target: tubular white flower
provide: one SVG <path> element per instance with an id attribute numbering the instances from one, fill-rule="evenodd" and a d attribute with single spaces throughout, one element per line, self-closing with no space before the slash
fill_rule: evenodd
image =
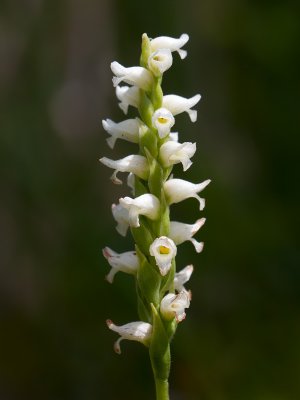
<path id="1" fill-rule="evenodd" d="M 160 311 L 163 317 L 167 320 L 171 320 L 175 317 L 177 322 L 180 322 L 185 319 L 186 314 L 185 313 L 185 308 L 189 308 L 190 304 L 190 300 L 188 292 L 182 290 L 178 295 L 169 293 L 162 300 L 160 306 Z"/>
<path id="2" fill-rule="evenodd" d="M 204 224 L 206 220 L 205 217 L 197 220 L 194 224 L 187 224 L 175 221 L 170 221 L 170 231 L 169 235 L 176 245 L 178 245 L 186 241 L 190 241 L 194 246 L 197 253 L 200 253 L 203 249 L 204 243 L 196 241 L 193 237 Z"/>
<path id="3" fill-rule="evenodd" d="M 126 236 L 129 225 L 129 214 L 128 210 L 119 204 L 117 206 L 116 204 L 112 204 L 112 213 L 114 218 L 117 223 L 116 229 L 118 233 L 122 236 Z"/>
<path id="4" fill-rule="evenodd" d="M 201 212 L 205 206 L 205 200 L 196 194 L 200 192 L 212 181 L 209 179 L 203 182 L 198 184 L 194 184 L 188 181 L 183 180 L 179 179 L 170 179 L 164 183 L 164 189 L 167 200 L 170 205 L 176 203 L 180 202 L 188 198 L 196 198 L 199 202 L 199 208 Z"/>
<path id="5" fill-rule="evenodd" d="M 114 251 L 108 247 L 105 247 L 102 251 L 104 256 L 112 268 L 106 277 L 106 279 L 109 283 L 113 283 L 114 275 L 119 271 L 129 274 L 135 275 L 138 269 L 139 263 L 137 255 L 135 251 L 130 251 L 122 253 L 118 253 Z"/>
<path id="6" fill-rule="evenodd" d="M 106 322 L 109 329 L 117 333 L 121 336 L 114 344 L 114 350 L 117 354 L 121 354 L 120 343 L 124 339 L 128 340 L 137 341 L 142 343 L 147 346 L 150 340 L 152 332 L 152 325 L 148 323 L 141 321 L 132 322 L 124 325 L 120 326 L 115 325 L 111 320 L 107 320 Z"/>
<path id="7" fill-rule="evenodd" d="M 173 51 L 177 51 L 182 59 L 183 59 L 187 56 L 187 52 L 186 51 L 181 49 L 188 41 L 190 37 L 186 34 L 182 34 L 179 39 L 170 37 L 162 36 L 153 39 L 152 38 L 150 43 L 151 47 L 151 51 L 155 52 L 159 49 L 170 49 L 173 53 Z"/>
<path id="8" fill-rule="evenodd" d="M 172 66 L 173 59 L 172 56 L 170 49 L 163 48 L 165 49 L 160 49 L 151 54 L 149 58 L 148 59 L 148 66 L 155 76 L 160 76 Z"/>
<path id="9" fill-rule="evenodd" d="M 128 86 L 117 86 L 116 89 L 116 95 L 120 103 L 118 104 L 121 109 L 124 113 L 126 115 L 127 115 L 129 106 L 132 106 L 137 108 L 139 104 L 140 95 L 139 88 L 135 86 L 130 87 Z"/>
<path id="10" fill-rule="evenodd" d="M 181 143 L 183 144 L 173 141 L 166 141 L 160 148 L 160 159 L 164 167 L 168 167 L 174 164 L 182 163 L 184 172 L 192 165 L 190 158 L 195 154 L 196 150 L 196 143 L 187 142 Z"/>
<path id="11" fill-rule="evenodd" d="M 111 177 L 111 180 L 116 184 L 120 184 L 123 182 L 117 178 L 117 172 L 131 172 L 133 173 L 142 179 L 146 180 L 149 175 L 149 166 L 146 157 L 139 155 L 131 155 L 119 160 L 112 160 L 108 158 L 104 157 L 98 160 L 106 166 L 110 168 L 115 169 L 115 171 Z"/>
<path id="12" fill-rule="evenodd" d="M 190 109 L 193 107 L 199 102 L 201 98 L 201 94 L 197 94 L 191 98 L 185 98 L 180 96 L 174 95 L 169 95 L 163 96 L 163 101 L 162 106 L 169 110 L 174 116 L 183 112 L 187 112 L 192 122 L 196 122 L 197 118 L 197 112 L 198 111 Z"/>
<path id="13" fill-rule="evenodd" d="M 113 149 L 117 139 L 122 139 L 134 143 L 139 143 L 139 129 L 142 123 L 138 118 L 133 119 L 129 119 L 116 123 L 110 119 L 102 120 L 102 124 L 104 129 L 112 136 L 106 139 L 108 146 Z"/>
<path id="14" fill-rule="evenodd" d="M 173 240 L 165 236 L 160 237 L 155 239 L 151 245 L 149 251 L 150 251 L 150 255 L 155 257 L 156 264 L 158 267 L 162 276 L 165 276 L 169 271 L 171 267 L 172 259 L 176 256 L 177 252 L 177 248 Z"/>
<path id="15" fill-rule="evenodd" d="M 171 127 L 175 124 L 175 120 L 171 112 L 165 108 L 158 108 L 154 113 L 152 117 L 152 123 L 154 127 L 158 130 L 159 137 L 162 138 L 166 137 L 170 132 Z"/>
<path id="16" fill-rule="evenodd" d="M 128 210 L 129 216 L 129 222 L 130 226 L 135 227 L 140 227 L 139 219 L 139 215 L 143 215 L 152 220 L 158 219 L 159 215 L 160 207 L 160 203 L 157 197 L 151 194 L 147 193 L 133 199 L 129 197 L 120 198 L 119 202 L 121 206 Z"/>
<path id="17" fill-rule="evenodd" d="M 175 274 L 174 281 L 174 287 L 177 292 L 186 291 L 184 284 L 189 281 L 190 278 L 194 268 L 193 265 L 189 265 L 187 266 L 177 273 Z"/>
<path id="18" fill-rule="evenodd" d="M 142 67 L 138 66 L 131 67 L 127 68 L 115 61 L 111 63 L 111 69 L 115 77 L 113 77 L 113 84 L 116 88 L 122 81 L 140 88 L 147 91 L 151 89 L 153 81 L 153 77 L 151 73 L 146 69 Z"/>

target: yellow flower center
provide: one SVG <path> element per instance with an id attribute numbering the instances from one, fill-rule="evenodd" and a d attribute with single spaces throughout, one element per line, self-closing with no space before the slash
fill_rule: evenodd
<path id="1" fill-rule="evenodd" d="M 168 254 L 170 253 L 170 249 L 168 247 L 164 246 L 159 246 L 159 250 L 160 254 Z"/>
<path id="2" fill-rule="evenodd" d="M 163 124 L 167 123 L 167 119 L 163 117 L 159 117 L 158 120 L 159 123 Z"/>

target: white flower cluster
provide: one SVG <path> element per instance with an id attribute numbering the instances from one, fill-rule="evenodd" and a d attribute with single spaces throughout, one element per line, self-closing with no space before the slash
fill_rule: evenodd
<path id="1" fill-rule="evenodd" d="M 186 142 L 178 143 L 178 134 L 170 131 L 175 123 L 175 115 L 186 112 L 194 123 L 197 119 L 197 111 L 193 108 L 202 97 L 198 94 L 190 98 L 186 98 L 171 94 L 162 96 L 161 106 L 153 111 L 151 121 L 152 125 L 148 127 L 143 119 L 133 118 L 118 122 L 107 119 L 102 121 L 103 127 L 110 136 L 107 140 L 109 147 L 113 149 L 117 140 L 122 139 L 136 144 L 140 143 L 142 132 L 149 129 L 155 132 L 158 145 L 157 152 L 157 161 L 162 168 L 171 170 L 173 165 L 181 163 L 185 172 L 192 164 L 191 158 L 196 152 L 196 143 Z M 149 94 L 153 88 L 155 80 L 171 67 L 173 61 L 172 52 L 178 52 L 182 60 L 186 57 L 187 52 L 181 48 L 186 44 L 189 38 L 186 33 L 177 38 L 161 36 L 150 40 L 150 52 L 146 66 L 125 67 L 115 61 L 111 63 L 111 69 L 114 75 L 113 82 L 121 110 L 127 115 L 129 106 L 139 108 L 142 94 Z M 169 222 L 169 232 L 167 236 L 156 237 L 150 246 L 147 256 L 149 260 L 153 259 L 161 276 L 166 276 L 169 272 L 177 252 L 177 245 L 190 240 L 199 254 L 203 248 L 203 243 L 196 240 L 194 236 L 205 222 L 205 218 L 200 218 L 193 225 L 175 221 Z M 139 228 L 141 224 L 140 217 L 148 219 L 150 223 L 159 221 L 161 217 L 161 203 L 158 197 L 150 192 L 133 198 L 129 197 L 120 198 L 118 204 L 112 204 L 112 213 L 117 224 L 116 229 L 120 235 L 125 236 L 129 227 L 134 228 Z M 175 274 L 174 283 L 175 293 L 168 293 L 162 298 L 159 309 L 161 317 L 167 321 L 175 319 L 178 323 L 185 318 L 185 309 L 190 306 L 191 294 L 183 287 L 192 274 L 194 266 L 190 265 Z M 113 160 L 103 156 L 100 161 L 106 166 L 114 170 L 111 178 L 113 183 L 120 184 L 123 182 L 116 175 L 120 172 L 130 173 L 127 181 L 130 187 L 134 189 L 134 175 L 146 184 L 150 173 L 149 160 L 141 150 L 139 154 L 130 155 L 118 160 Z M 193 197 L 198 200 L 200 211 L 205 207 L 205 200 L 198 195 L 210 182 L 210 180 L 195 184 L 185 180 L 173 178 L 170 174 L 162 183 L 162 189 L 168 206 Z M 120 254 L 107 247 L 102 251 L 112 269 L 107 276 L 108 282 L 112 283 L 115 275 L 119 271 L 136 275 L 139 268 L 139 259 L 135 251 L 128 251 Z M 108 327 L 116 332 L 121 336 L 115 344 L 115 351 L 121 353 L 119 344 L 122 339 L 136 340 L 146 344 L 151 339 L 152 325 L 142 321 L 133 322 L 122 326 L 116 326 L 108 319 Z M 131 86 L 119 86 L 121 82 Z"/>

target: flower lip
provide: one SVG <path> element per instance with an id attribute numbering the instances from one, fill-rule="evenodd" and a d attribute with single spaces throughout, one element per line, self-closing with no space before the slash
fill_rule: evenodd
<path id="1" fill-rule="evenodd" d="M 150 251 L 150 255 L 155 257 L 156 264 L 158 267 L 162 276 L 165 276 L 170 270 L 173 258 L 177 255 L 177 249 L 175 244 L 171 238 L 164 236 L 160 237 L 155 239 L 151 245 L 149 251 Z"/>
<path id="2" fill-rule="evenodd" d="M 171 127 L 175 124 L 175 120 L 172 114 L 168 109 L 164 108 L 158 108 L 154 113 L 152 117 L 152 122 L 153 126 L 157 129 L 159 137 L 163 138 L 169 135 L 170 133 Z"/>

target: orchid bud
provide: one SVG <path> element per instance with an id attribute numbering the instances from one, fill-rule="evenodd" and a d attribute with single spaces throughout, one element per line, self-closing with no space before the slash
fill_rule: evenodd
<path id="1" fill-rule="evenodd" d="M 175 274 L 174 281 L 174 287 L 177 292 L 186 291 L 184 284 L 189 281 L 190 278 L 194 268 L 193 265 L 189 265 L 187 266 L 177 273 Z"/>
<path id="2" fill-rule="evenodd" d="M 162 106 L 170 111 L 174 116 L 183 112 L 187 112 L 189 115 L 190 119 L 192 122 L 196 122 L 197 118 L 197 112 L 198 111 L 190 109 L 193 107 L 199 102 L 201 98 L 201 94 L 197 94 L 191 98 L 185 98 L 180 96 L 174 95 L 169 95 L 163 96 L 163 102 Z"/>

